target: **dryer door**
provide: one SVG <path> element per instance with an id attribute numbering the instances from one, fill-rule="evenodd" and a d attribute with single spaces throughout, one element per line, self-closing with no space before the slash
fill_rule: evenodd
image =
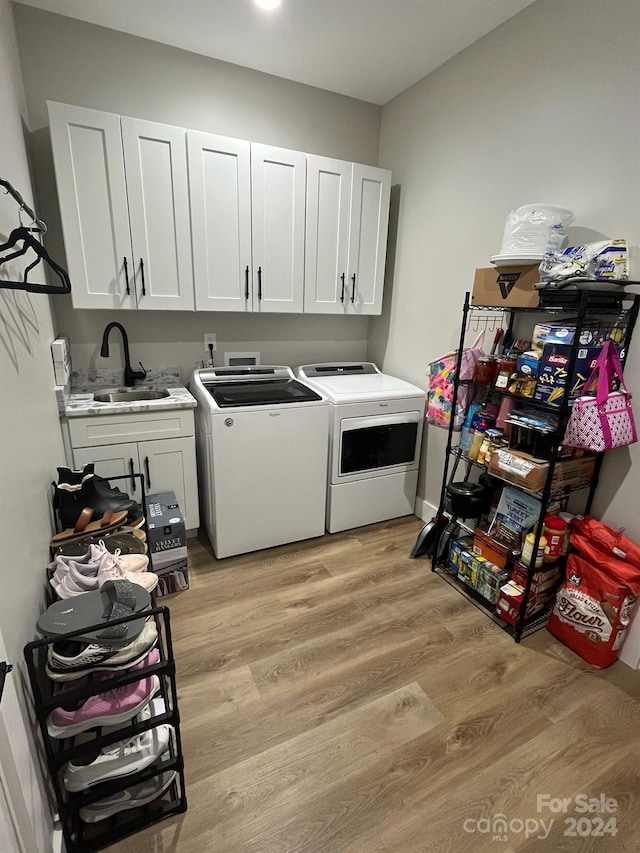
<path id="1" fill-rule="evenodd" d="M 349 418 L 341 420 L 339 438 L 334 447 L 334 473 L 340 481 L 383 475 L 414 468 L 418 465 L 419 442 L 419 430 L 422 419 L 421 413 L 415 411 L 367 417 Z"/>

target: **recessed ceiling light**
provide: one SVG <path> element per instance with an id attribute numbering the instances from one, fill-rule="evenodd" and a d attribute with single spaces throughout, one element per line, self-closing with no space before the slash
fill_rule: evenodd
<path id="1" fill-rule="evenodd" d="M 271 11 L 275 9 L 281 5 L 281 0 L 254 0 L 257 6 L 262 9 L 267 11 Z"/>

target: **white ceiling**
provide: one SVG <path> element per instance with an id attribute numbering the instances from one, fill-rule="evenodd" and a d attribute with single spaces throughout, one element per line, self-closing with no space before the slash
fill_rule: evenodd
<path id="1" fill-rule="evenodd" d="M 381 105 L 439 67 L 444 62 L 530 4 L 534 0 L 283 0 L 279 10 L 267 13 L 256 8 L 252 0 L 16 0 L 21 3 L 149 39 Z"/>

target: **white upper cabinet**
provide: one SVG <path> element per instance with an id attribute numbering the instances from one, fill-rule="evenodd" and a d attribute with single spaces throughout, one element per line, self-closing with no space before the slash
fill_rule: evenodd
<path id="1" fill-rule="evenodd" d="M 130 236 L 128 207 L 119 115 L 84 108 L 48 102 L 53 155 L 69 275 L 71 280 L 73 305 L 77 308 L 127 309 L 137 307 L 133 283 L 133 259 Z"/>
<path id="2" fill-rule="evenodd" d="M 290 312 L 301 313 L 303 308 L 306 175 L 306 153 L 251 143 L 253 285 L 252 290 L 253 312 Z"/>
<path id="3" fill-rule="evenodd" d="M 62 104 L 48 103 L 53 153 L 74 308 L 90 308 L 346 314 L 381 314 L 392 173 L 387 170 L 167 125 Z"/>
<path id="4" fill-rule="evenodd" d="M 191 246 L 191 229 L 185 129 L 126 117 L 121 117 L 122 135 L 138 304 L 140 308 L 170 310 L 194 310 L 194 291 Z"/>
<path id="5" fill-rule="evenodd" d="M 353 163 L 351 194 L 351 205 L 348 260 L 349 309 L 356 314 L 381 314 L 382 306 L 389 212 L 391 173 L 387 170 Z"/>
<path id="6" fill-rule="evenodd" d="M 195 306 L 197 310 L 252 311 L 251 238 L 251 199 L 250 142 L 189 130 L 187 135 L 188 141 L 189 176 L 192 222 L 193 260 L 195 284 Z"/>
<path id="7" fill-rule="evenodd" d="M 389 209 L 391 172 L 382 169 L 311 155 L 308 159 L 305 275 L 305 313 L 381 314 Z"/>
<path id="8" fill-rule="evenodd" d="M 352 163 L 313 155 L 309 155 L 307 165 L 306 232 L 305 251 L 305 312 L 324 313 L 345 313 L 348 304 L 345 300 L 347 292 L 347 267 Z"/>

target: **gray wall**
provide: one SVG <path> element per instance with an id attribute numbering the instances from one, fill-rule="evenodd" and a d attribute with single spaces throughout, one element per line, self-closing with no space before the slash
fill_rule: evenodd
<path id="1" fill-rule="evenodd" d="M 32 144 L 41 205 L 51 227 L 49 250 L 60 252 L 61 241 L 48 134 L 48 122 L 45 101 L 49 99 L 368 164 L 376 164 L 381 110 L 377 106 L 103 28 L 21 5 L 14 8 L 32 135 Z M 89 311 L 73 311 L 69 297 L 55 302 L 56 330 L 71 337 L 74 367 L 94 366 L 102 329 L 112 318 L 122 321 L 130 333 L 132 357 L 149 367 L 179 363 L 186 379 L 196 359 L 204 358 L 203 333 L 216 332 L 220 360 L 225 350 L 260 350 L 263 362 L 299 363 L 329 359 L 355 359 L 365 357 L 369 322 L 367 318 L 276 315 L 241 315 L 205 312 L 187 313 Z"/>
<path id="2" fill-rule="evenodd" d="M 35 638 L 35 622 L 44 603 L 45 566 L 49 559 L 48 545 L 51 534 L 48 487 L 64 457 L 53 386 L 54 380 L 51 357 L 52 323 L 48 296 L 0 289 L 0 374 L 2 378 L 2 404 L 0 415 L 2 493 L 0 497 L 0 587 L 0 659 L 14 663 L 14 672 L 8 676 L 0 710 L 0 781 L 13 811 L 9 820 L 0 820 L 0 850 L 16 850 L 15 839 L 5 835 L 13 823 L 27 850 L 44 851 L 51 848 L 51 819 L 37 765 L 35 745 L 36 730 L 31 723 L 31 705 L 22 658 L 22 646 Z M 29 203 L 33 201 L 24 137 L 26 113 L 11 6 L 7 0 L 0 1 L 0 174 L 11 182 Z M 19 225 L 17 205 L 3 192 L 0 196 L 0 243 Z M 14 263 L 2 267 L 1 277 L 10 280 L 21 278 L 23 264 Z"/>
<path id="3" fill-rule="evenodd" d="M 383 316 L 372 320 L 369 354 L 389 371 L 425 387 L 425 364 L 457 344 L 464 291 L 471 289 L 475 267 L 489 266 L 489 257 L 499 251 L 506 213 L 523 204 L 542 201 L 566 206 L 577 214 L 569 235 L 573 241 L 622 236 L 637 244 L 640 236 L 640 4 L 633 0 L 603 3 L 598 0 L 539 0 L 383 107 L 379 164 L 394 171 L 397 239 L 393 252 L 394 281 Z M 640 446 L 612 452 L 606 459 L 594 511 L 640 540 L 640 518 L 637 511 Z M 429 426 L 419 489 L 425 517 L 437 502 L 446 435 L 443 430 Z M 630 386 L 640 400 L 640 328 L 630 350 L 627 373 Z"/>

